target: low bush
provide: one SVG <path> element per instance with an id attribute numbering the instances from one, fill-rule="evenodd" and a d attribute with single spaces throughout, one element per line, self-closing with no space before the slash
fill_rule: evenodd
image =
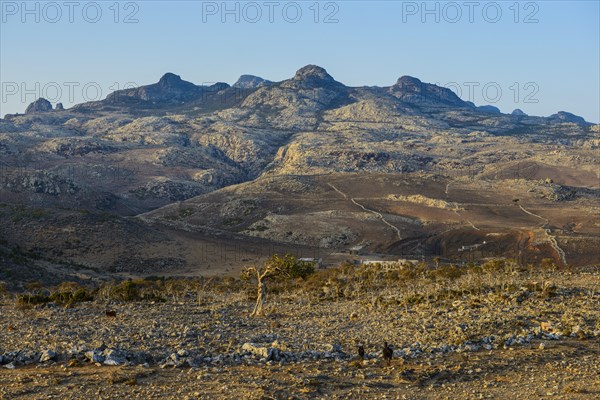
<path id="1" fill-rule="evenodd" d="M 94 298 L 92 294 L 88 292 L 86 288 L 81 287 L 73 291 L 58 291 L 52 292 L 49 297 L 51 301 L 61 304 L 70 304 L 88 301 L 92 301 Z"/>
<path id="2" fill-rule="evenodd" d="M 20 306 L 32 306 L 49 303 L 51 300 L 49 296 L 41 294 L 22 294 L 17 296 L 17 304 Z"/>

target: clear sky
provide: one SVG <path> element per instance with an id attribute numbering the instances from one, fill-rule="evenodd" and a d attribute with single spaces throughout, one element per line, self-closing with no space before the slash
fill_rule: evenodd
<path id="1" fill-rule="evenodd" d="M 519 108 L 531 115 L 549 115 L 560 110 L 570 111 L 594 122 L 600 122 L 600 1 L 467 1 L 445 2 L 379 1 L 269 1 L 243 2 L 167 1 L 113 1 L 29 2 L 0 0 L 0 79 L 1 83 L 0 114 L 23 112 L 27 105 L 41 95 L 68 107 L 75 103 L 103 98 L 111 91 L 128 84 L 141 85 L 155 82 L 166 72 L 173 72 L 196 84 L 220 81 L 233 84 L 240 74 L 255 74 L 274 81 L 290 78 L 297 69 L 307 64 L 321 65 L 338 81 L 350 86 L 374 85 L 389 86 L 404 74 L 454 89 L 463 99 L 498 106 L 504 113 Z"/>

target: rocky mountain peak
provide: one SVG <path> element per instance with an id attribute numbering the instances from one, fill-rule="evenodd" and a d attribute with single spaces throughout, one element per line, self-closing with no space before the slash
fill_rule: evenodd
<path id="1" fill-rule="evenodd" d="M 329 75 L 325 69 L 316 65 L 308 65 L 303 67 L 297 71 L 293 79 L 293 80 L 298 81 L 319 82 L 335 82 L 334 78 L 330 75 Z"/>
<path id="2" fill-rule="evenodd" d="M 47 100 L 43 98 L 39 98 L 28 106 L 25 112 L 25 114 L 29 114 L 39 112 L 47 112 L 52 110 L 52 104 Z"/>
<path id="3" fill-rule="evenodd" d="M 559 111 L 559 112 L 548 117 L 549 118 L 556 121 L 563 122 L 567 122 L 581 124 L 587 124 L 587 123 L 584 118 L 568 112 L 564 111 Z"/>
<path id="4" fill-rule="evenodd" d="M 201 95 L 201 88 L 190 82 L 182 80 L 180 76 L 172 73 L 167 73 L 162 76 L 158 82 L 153 84 L 130 89 L 126 89 L 113 92 L 107 97 L 106 102 L 113 104 L 122 104 L 135 105 L 137 101 L 142 101 L 167 104 L 193 100 L 197 98 Z"/>
<path id="5" fill-rule="evenodd" d="M 396 87 L 405 88 L 416 88 L 421 85 L 423 85 L 423 82 L 417 78 L 410 76 L 404 75 L 406 76 L 401 76 L 397 81 L 395 85 Z"/>
<path id="6" fill-rule="evenodd" d="M 180 76 L 172 73 L 165 73 L 160 79 L 157 85 L 161 88 L 166 89 L 172 89 L 179 88 L 183 86 L 194 85 L 189 82 L 182 80 Z"/>
<path id="7" fill-rule="evenodd" d="M 447 88 L 438 86 L 434 84 L 425 83 L 417 78 L 409 76 L 401 76 L 394 85 L 388 88 L 392 95 L 403 101 L 409 103 L 436 106 L 473 107 L 458 97 L 454 92 Z"/>
<path id="8" fill-rule="evenodd" d="M 476 110 L 481 112 L 488 113 L 497 114 L 501 114 L 501 110 L 497 107 L 490 105 L 484 105 L 476 107 Z"/>
<path id="9" fill-rule="evenodd" d="M 253 89 L 271 84 L 272 82 L 264 79 L 260 77 L 252 75 L 241 75 L 238 80 L 234 83 L 232 87 L 244 89 Z"/>
<path id="10" fill-rule="evenodd" d="M 327 72 L 324 68 L 314 65 L 307 65 L 297 71 L 294 77 L 288 80 L 282 82 L 281 86 L 287 88 L 298 90 L 305 90 L 324 89 L 335 92 L 344 93 L 346 92 L 346 86 L 336 80 L 330 75 Z"/>

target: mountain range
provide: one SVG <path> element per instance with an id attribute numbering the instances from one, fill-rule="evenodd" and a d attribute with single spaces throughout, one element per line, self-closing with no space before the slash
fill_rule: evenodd
<path id="1" fill-rule="evenodd" d="M 316 65 L 307 65 L 296 72 L 293 78 L 280 82 L 274 82 L 252 75 L 243 75 L 232 85 L 221 82 L 208 86 L 200 86 L 184 80 L 178 75 L 166 72 L 157 83 L 113 92 L 103 101 L 80 104 L 73 107 L 70 111 L 99 110 L 112 106 L 120 106 L 141 109 L 168 109 L 188 103 L 196 104 L 216 102 L 237 90 L 238 101 L 249 95 L 251 91 L 262 88 L 271 88 L 264 91 L 274 91 L 278 88 L 304 90 L 328 90 L 331 95 L 334 91 L 338 96 L 349 96 L 348 103 L 359 101 L 374 92 L 380 97 L 391 96 L 403 103 L 415 106 L 448 107 L 467 108 L 478 111 L 492 113 L 500 113 L 499 109 L 491 105 L 477 106 L 470 102 L 462 100 L 450 89 L 422 82 L 417 77 L 401 76 L 396 83 L 389 87 L 368 87 L 350 88 L 338 82 L 328 74 L 326 70 Z M 565 122 L 587 124 L 583 118 L 561 110 L 548 118 Z M 40 98 L 30 105 L 24 113 L 28 114 L 49 111 L 53 109 L 47 100 Z M 517 108 L 511 115 L 518 116 L 528 116 Z M 15 115 L 7 115 L 6 119 L 11 119 Z M 55 111 L 64 111 L 61 106 Z M 214 108 L 219 108 L 219 104 L 213 104 Z M 240 94 L 241 89 L 248 92 Z M 319 98 L 319 92 L 314 95 Z"/>
<path id="2" fill-rule="evenodd" d="M 168 72 L 157 83 L 113 92 L 103 100 L 78 104 L 68 109 L 39 98 L 22 114 L 12 114 L 0 119 L 0 202 L 42 209 L 81 210 L 94 215 L 109 213 L 127 226 L 130 217 L 136 217 L 136 227 L 152 237 L 155 224 L 186 232 L 205 230 L 203 235 L 238 235 L 236 240 L 262 240 L 271 243 L 295 243 L 315 248 L 340 248 L 360 244 L 385 253 L 402 246 L 393 243 L 413 237 L 427 238 L 456 225 L 471 226 L 462 219 L 441 223 L 422 214 L 410 216 L 397 207 L 398 201 L 435 209 L 441 204 L 454 216 L 468 199 L 452 197 L 448 190 L 454 183 L 476 193 L 495 188 L 479 205 L 497 196 L 536 196 L 555 207 L 585 206 L 597 211 L 599 127 L 563 110 L 549 117 L 528 116 L 519 109 L 505 115 L 493 106 L 477 106 L 458 97 L 453 91 L 404 75 L 389 87 L 347 87 L 318 66 L 306 65 L 285 81 L 275 82 L 245 74 L 234 84 L 196 85 Z M 341 196 L 340 192 L 365 208 L 352 204 L 331 210 L 317 201 L 322 196 Z M 1 233 L 7 242 L 27 241 L 27 234 L 17 235 L 19 224 L 9 223 Z M 373 204 L 366 206 L 339 181 L 341 175 L 356 183 L 356 189 Z M 387 225 L 371 221 L 372 211 L 397 220 Z M 32 227 L 45 226 L 43 219 L 30 222 L 30 242 L 40 242 Z M 330 221 L 313 234 L 305 221 Z M 581 236 L 589 235 L 598 227 L 581 222 Z M 378 188 L 369 195 L 368 178 L 379 179 Z M 521 217 L 515 219 L 509 229 L 520 229 Z M 435 254 L 429 244 L 416 252 Z M 74 252 L 73 259 L 83 263 L 84 254 Z M 481 215 L 501 215 L 501 211 L 487 211 Z M 403 189 L 407 181 L 412 185 L 406 194 Z M 441 193 L 429 186 L 443 185 Z M 301 177 L 319 178 L 307 183 Z M 358 227 L 365 222 L 377 228 Z M 560 251 L 550 250 L 558 260 Z"/>

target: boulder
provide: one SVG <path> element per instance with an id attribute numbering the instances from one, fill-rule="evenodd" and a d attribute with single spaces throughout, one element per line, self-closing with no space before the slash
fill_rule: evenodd
<path id="1" fill-rule="evenodd" d="M 242 351 L 245 351 L 261 357 L 263 358 L 267 358 L 268 357 L 270 348 L 258 345 L 254 343 L 251 343 L 247 342 L 249 343 L 244 343 L 242 346 Z"/>
<path id="2" fill-rule="evenodd" d="M 119 350 L 112 349 L 108 349 L 104 351 L 103 355 L 106 357 L 103 363 L 106 365 L 116 366 L 125 364 L 127 361 L 126 354 L 123 352 Z"/>
<path id="3" fill-rule="evenodd" d="M 49 361 L 54 360 L 56 356 L 56 352 L 54 352 L 54 351 L 49 349 L 42 352 L 40 358 L 39 362 L 45 362 Z"/>
<path id="4" fill-rule="evenodd" d="M 261 346 L 254 343 L 245 343 L 242 347 L 242 351 L 245 351 L 260 357 L 266 361 L 279 361 L 281 357 L 280 352 L 278 348 L 272 347 Z"/>
<path id="5" fill-rule="evenodd" d="M 85 355 L 91 362 L 96 363 L 102 363 L 104 362 L 106 358 L 102 355 L 102 352 L 97 350 L 92 350 L 94 351 L 86 351 Z"/>

